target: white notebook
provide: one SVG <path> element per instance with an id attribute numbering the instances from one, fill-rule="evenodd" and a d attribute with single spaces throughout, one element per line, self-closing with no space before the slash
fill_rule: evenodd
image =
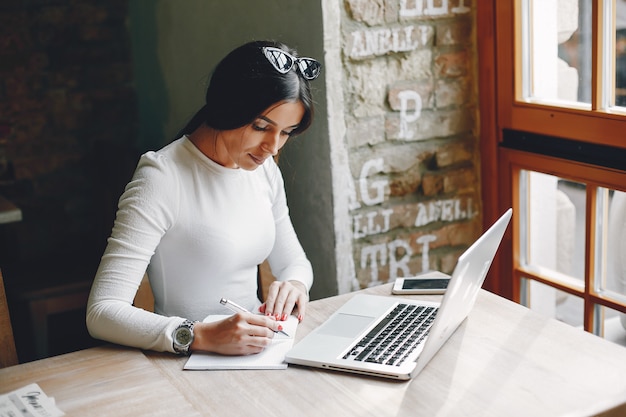
<path id="1" fill-rule="evenodd" d="M 294 316 L 289 316 L 287 321 L 281 322 L 284 332 L 290 336 L 288 337 L 280 333 L 276 333 L 270 346 L 261 352 L 256 354 L 241 356 L 229 356 L 205 352 L 193 352 L 184 366 L 184 370 L 219 370 L 242 369 L 287 369 L 287 364 L 285 361 L 285 357 L 288 351 L 292 348 L 298 324 L 298 319 Z M 229 316 L 227 315 L 213 315 L 206 318 L 204 322 L 218 321 Z"/>

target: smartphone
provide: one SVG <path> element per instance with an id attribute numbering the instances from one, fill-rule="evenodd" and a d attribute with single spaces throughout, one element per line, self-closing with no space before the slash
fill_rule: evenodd
<path id="1" fill-rule="evenodd" d="M 392 289 L 392 294 L 444 294 L 450 280 L 450 276 L 442 273 L 427 273 L 419 276 L 397 278 Z"/>

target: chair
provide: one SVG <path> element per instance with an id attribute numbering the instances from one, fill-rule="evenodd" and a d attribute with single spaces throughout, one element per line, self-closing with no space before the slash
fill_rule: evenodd
<path id="1" fill-rule="evenodd" d="M 11 324 L 6 295 L 4 287 L 4 283 L 1 270 L 0 273 L 0 368 L 16 365 L 19 363 Z"/>
<path id="2" fill-rule="evenodd" d="M 266 259 L 262 264 L 258 266 L 257 273 L 257 295 L 259 299 L 263 302 L 267 297 L 269 287 L 272 282 L 276 280 L 273 274 L 269 265 L 269 263 Z"/>
<path id="3" fill-rule="evenodd" d="M 20 301 L 24 302 L 28 307 L 31 319 L 32 330 L 35 346 L 35 354 L 37 359 L 50 356 L 49 323 L 49 318 L 54 315 L 74 311 L 78 311 L 86 307 L 91 285 L 91 281 L 80 281 L 78 282 L 61 285 L 25 292 L 20 294 Z"/>
<path id="4" fill-rule="evenodd" d="M 47 282 L 42 282 L 34 289 L 20 295 L 28 306 L 32 322 L 36 358 L 42 358 L 54 354 L 50 337 L 49 319 L 54 315 L 75 312 L 82 312 L 86 307 L 94 277 L 104 246 L 93 246 L 89 243 L 86 248 L 86 254 L 80 256 L 83 263 L 73 270 L 62 269 L 65 275 L 72 277 L 66 282 L 59 278 L 52 286 Z M 115 216 L 118 199 L 132 175 L 139 157 L 134 147 L 109 141 L 96 140 L 88 160 L 93 168 L 91 180 L 98 191 L 95 195 L 94 205 L 97 211 L 94 217 L 96 234 L 95 241 L 105 242 L 110 233 Z M 91 340 L 81 341 L 81 348 L 89 345 Z M 86 333 L 81 335 L 77 333 L 76 337 L 89 337 Z M 52 262 L 60 262 L 56 259 Z M 114 160 L 115 164 L 110 163 Z"/>

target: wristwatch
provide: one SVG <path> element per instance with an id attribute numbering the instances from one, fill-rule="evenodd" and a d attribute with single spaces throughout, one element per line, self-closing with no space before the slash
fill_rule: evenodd
<path id="1" fill-rule="evenodd" d="M 185 320 L 174 330 L 172 335 L 173 341 L 173 348 L 176 353 L 185 355 L 189 355 L 190 351 L 189 349 L 194 339 L 194 333 L 193 329 L 195 323 L 189 320 Z"/>

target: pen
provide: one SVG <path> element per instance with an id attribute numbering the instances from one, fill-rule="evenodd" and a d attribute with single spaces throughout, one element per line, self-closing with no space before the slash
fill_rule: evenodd
<path id="1" fill-rule="evenodd" d="M 245 312 L 243 313 L 249 312 L 248 310 L 236 303 L 230 300 L 225 298 L 221 298 L 220 303 L 234 312 Z M 290 337 L 287 333 L 282 330 L 278 330 L 280 331 L 275 331 L 275 333 L 281 333 L 286 336 Z"/>

